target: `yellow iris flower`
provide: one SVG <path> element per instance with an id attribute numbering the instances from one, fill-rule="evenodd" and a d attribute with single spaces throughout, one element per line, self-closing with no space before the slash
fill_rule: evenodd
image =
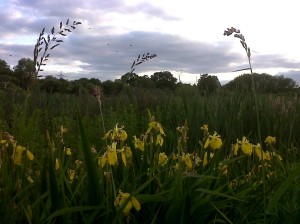
<path id="1" fill-rule="evenodd" d="M 135 148 L 137 148 L 141 150 L 142 151 L 144 151 L 144 142 L 141 140 L 137 138 L 135 137 L 137 136 L 133 136 L 134 138 L 134 142 Z"/>
<path id="2" fill-rule="evenodd" d="M 249 144 L 249 139 L 248 141 L 246 137 L 243 137 L 241 143 L 241 148 L 242 150 L 245 154 L 250 156 L 251 155 L 253 150 L 252 151 L 253 146 L 250 142 Z"/>
<path id="3" fill-rule="evenodd" d="M 69 156 L 72 155 L 71 148 L 64 148 L 65 153 Z"/>
<path id="4" fill-rule="evenodd" d="M 150 122 L 149 124 L 149 128 L 147 129 L 146 134 L 149 134 L 153 128 L 156 132 L 157 130 L 161 135 L 165 135 L 164 131 L 160 123 L 153 121 L 155 122 Z"/>
<path id="5" fill-rule="evenodd" d="M 113 130 L 109 130 L 105 135 L 103 138 L 104 139 L 110 138 L 111 140 L 116 141 L 120 140 L 124 142 L 127 138 L 127 134 L 125 130 L 123 130 L 124 126 L 118 127 L 118 124 L 116 124 L 115 128 Z"/>
<path id="6" fill-rule="evenodd" d="M 60 165 L 58 159 L 56 159 L 55 162 L 55 170 L 57 171 L 60 167 Z"/>
<path id="7" fill-rule="evenodd" d="M 167 164 L 168 160 L 168 159 L 167 155 L 163 152 L 161 153 L 159 153 L 158 164 L 158 165 L 163 166 Z"/>
<path id="8" fill-rule="evenodd" d="M 21 165 L 22 159 L 22 155 L 23 151 L 27 150 L 24 148 L 26 147 L 23 147 L 19 145 L 15 146 L 13 149 L 13 153 L 12 157 L 13 161 L 16 165 Z"/>
<path id="9" fill-rule="evenodd" d="M 116 148 L 117 142 L 113 142 L 111 146 L 108 146 L 107 153 L 107 160 L 109 165 L 116 165 L 118 161 L 117 156 Z"/>
<path id="10" fill-rule="evenodd" d="M 121 191 L 119 191 L 119 193 L 116 198 L 114 202 L 114 204 L 117 208 L 117 206 L 122 206 L 127 200 L 127 203 L 123 210 L 123 213 L 126 215 L 128 215 L 130 211 L 133 207 L 138 211 L 141 209 L 141 206 L 139 202 L 133 195 L 131 198 L 129 193 L 124 193 Z M 130 198 L 129 200 L 127 199 Z"/>
<path id="11" fill-rule="evenodd" d="M 162 146 L 163 144 L 164 140 L 161 134 L 158 134 L 157 137 L 156 141 L 156 145 L 160 144 L 158 145 Z"/>
<path id="12" fill-rule="evenodd" d="M 206 140 L 204 147 L 205 148 L 207 148 L 209 145 L 212 150 L 216 150 L 220 148 L 222 145 L 222 141 L 220 137 L 217 133 L 218 132 L 214 132 L 214 134 L 213 135 L 209 135 L 207 139 Z"/>
<path id="13" fill-rule="evenodd" d="M 265 139 L 265 142 L 267 145 L 271 145 L 276 143 L 276 138 L 271 136 L 269 136 Z"/>
<path id="14" fill-rule="evenodd" d="M 191 155 L 189 153 L 185 154 L 183 152 L 182 159 L 185 163 L 188 168 L 188 169 L 192 169 L 193 168 L 193 164 L 191 159 Z"/>

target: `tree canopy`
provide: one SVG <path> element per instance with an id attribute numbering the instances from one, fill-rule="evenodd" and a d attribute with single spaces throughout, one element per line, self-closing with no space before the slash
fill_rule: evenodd
<path id="1" fill-rule="evenodd" d="M 282 91 L 290 90 L 297 87 L 296 83 L 293 79 L 289 78 L 287 78 L 281 75 L 279 76 L 274 76 L 264 73 L 260 74 L 256 73 L 253 73 L 253 76 L 255 84 L 255 88 L 256 92 L 261 93 L 274 93 Z M 224 86 L 225 89 L 233 91 L 233 90 L 244 91 L 250 91 L 252 87 L 252 75 L 250 74 L 244 74 L 242 75 L 237 77 L 233 80 L 226 84 Z"/>
<path id="2" fill-rule="evenodd" d="M 204 95 L 209 94 L 215 91 L 219 88 L 221 87 L 221 85 L 217 76 L 207 75 L 209 74 L 204 74 L 200 76 L 200 80 L 199 78 L 198 81 L 197 85 L 199 89 L 200 92 Z"/>

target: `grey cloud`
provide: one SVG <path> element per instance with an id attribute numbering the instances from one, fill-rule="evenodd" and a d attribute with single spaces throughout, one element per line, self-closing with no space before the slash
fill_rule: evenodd
<path id="1" fill-rule="evenodd" d="M 258 68 L 262 69 L 267 68 L 283 68 L 281 67 L 290 68 L 299 68 L 300 66 L 300 61 L 293 61 L 283 56 L 274 54 L 265 54 L 263 55 L 254 55 L 252 58 L 252 63 L 254 68 Z"/>
<path id="2" fill-rule="evenodd" d="M 66 66 L 71 65 L 76 60 L 89 65 L 78 65 L 83 69 L 82 76 L 87 77 L 94 77 L 103 80 L 109 79 L 113 80 L 128 72 L 132 63 L 136 59 L 138 55 L 149 52 L 157 54 L 156 58 L 147 61 L 136 67 L 136 73 L 142 74 L 148 71 L 159 71 L 168 70 L 172 71 L 181 70 L 186 73 L 192 73 L 196 74 L 205 73 L 225 73 L 230 72 L 235 69 L 229 66 L 232 62 L 240 64 L 236 69 L 247 67 L 246 59 L 243 54 L 238 54 L 230 53 L 231 45 L 227 42 L 213 44 L 188 40 L 179 36 L 154 32 L 132 32 L 120 35 L 101 35 L 101 28 L 98 36 L 92 29 L 86 32 L 77 32 L 77 30 L 70 34 L 68 38 L 61 38 L 65 41 L 59 46 L 50 51 L 51 55 L 48 64 L 58 64 Z M 278 55 L 259 55 L 253 57 L 253 68 L 281 67 L 290 67 L 299 66 L 299 62 L 292 62 Z M 1 48 L 8 53 L 2 58 L 12 65 L 13 59 L 15 65 L 21 57 L 28 57 L 32 58 L 33 46 L 23 45 L 12 45 L 10 46 L 2 44 Z M 79 77 L 80 73 L 76 74 L 63 71 L 67 78 Z M 12 53 L 13 57 L 6 57 Z M 82 28 L 78 27 L 79 31 Z"/>
<path id="3" fill-rule="evenodd" d="M 281 71 L 276 74 L 277 75 L 283 75 L 285 77 L 290 78 L 296 81 L 297 84 L 300 85 L 300 71 L 299 69 L 297 70 L 290 70 L 282 72 Z"/>

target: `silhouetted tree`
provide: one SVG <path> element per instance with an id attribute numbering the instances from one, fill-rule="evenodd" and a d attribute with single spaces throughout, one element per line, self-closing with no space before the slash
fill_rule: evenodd
<path id="1" fill-rule="evenodd" d="M 116 80 L 114 82 L 110 80 L 109 80 L 102 82 L 103 93 L 106 95 L 118 95 L 121 91 L 123 87 L 124 84 L 120 81 Z"/>
<path id="2" fill-rule="evenodd" d="M 136 73 L 126 72 L 128 73 L 124 74 L 121 78 L 121 80 L 123 83 L 133 86 L 131 85 L 136 85 L 139 77 Z"/>
<path id="3" fill-rule="evenodd" d="M 224 88 L 228 90 L 235 91 L 235 90 L 240 91 L 251 91 L 252 85 L 252 74 L 254 79 L 256 92 L 261 93 L 275 93 L 283 91 L 291 90 L 297 87 L 296 83 L 293 79 L 289 78 L 285 78 L 284 76 L 274 76 L 264 73 L 261 74 L 255 73 L 251 74 L 244 74 L 235 78 L 235 79 L 224 85 Z"/>
<path id="4" fill-rule="evenodd" d="M 30 87 L 34 84 L 33 83 L 37 78 L 37 74 L 35 71 L 35 65 L 34 61 L 29 58 L 23 58 L 19 60 L 17 65 L 14 67 L 14 71 L 17 78 L 19 82 L 19 84 L 22 88 L 27 89 L 32 88 Z"/>
<path id="5" fill-rule="evenodd" d="M 7 62 L 1 59 L 0 60 L 0 84 L 5 88 L 9 85 L 10 85 L 15 82 L 15 78 L 13 76 L 13 72 L 10 68 L 10 67 L 7 63 Z"/>
<path id="6" fill-rule="evenodd" d="M 207 74 L 202 74 L 198 80 L 197 86 L 198 86 L 200 92 L 205 95 L 216 91 L 221 85 L 219 81 L 217 76 L 212 76 Z"/>
<path id="7" fill-rule="evenodd" d="M 161 89 L 166 88 L 170 88 L 168 89 L 174 90 L 176 86 L 177 79 L 174 77 L 173 76 L 171 72 L 167 71 L 163 71 L 159 72 L 155 72 L 151 77 L 152 82 L 153 81 L 156 88 L 160 88 Z"/>

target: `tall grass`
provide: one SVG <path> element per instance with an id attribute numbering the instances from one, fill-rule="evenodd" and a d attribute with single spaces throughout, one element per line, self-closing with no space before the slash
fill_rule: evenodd
<path id="1" fill-rule="evenodd" d="M 97 103 L 93 95 L 82 95 L 78 97 L 71 95 L 33 93 L 28 99 L 20 94 L 1 91 L 1 139 L 7 139 L 4 130 L 13 136 L 17 143 L 29 149 L 35 156 L 34 161 L 29 161 L 24 153 L 21 166 L 15 165 L 11 159 L 13 144 L 6 146 L 1 144 L 1 221 L 13 222 L 18 221 L 49 223 L 56 221 L 67 222 L 78 220 L 88 223 L 102 220 L 106 222 L 172 222 L 189 223 L 226 222 L 238 223 L 251 222 L 279 222 L 285 220 L 297 220 L 299 212 L 299 202 L 295 199 L 299 197 L 299 154 L 298 150 L 299 140 L 297 129 L 300 125 L 298 116 L 299 100 L 294 97 L 280 97 L 273 95 L 258 95 L 259 113 L 261 117 L 261 133 L 263 137 L 276 136 L 276 152 L 282 156 L 282 162 L 274 159 L 266 169 L 266 194 L 267 209 L 265 212 L 262 200 L 260 163 L 256 155 L 246 156 L 241 150 L 236 157 L 231 154 L 233 145 L 245 135 L 253 145 L 259 142 L 256 126 L 254 102 L 250 94 L 220 92 L 203 98 L 195 89 L 186 89 L 182 87 L 171 94 L 163 91 L 147 92 L 142 91 L 138 94 L 122 94 L 122 103 L 116 108 L 113 98 L 102 96 L 102 107 L 105 126 L 113 130 L 116 124 L 123 125 L 128 136 L 125 142 L 117 142 L 117 149 L 127 146 L 132 150 L 132 157 L 127 159 L 127 166 L 122 163 L 121 152 L 117 152 L 118 165 L 96 166 L 99 157 L 103 156 L 114 140 L 102 139 L 105 134 Z M 217 151 L 208 166 L 196 165 L 195 155 L 203 160 L 206 135 L 200 129 L 204 124 L 208 124 L 211 135 L 215 129 L 222 138 L 222 148 Z M 142 140 L 150 121 L 147 117 L 147 108 L 162 126 L 166 135 L 162 146 L 154 144 L 158 133 L 152 132 L 153 142 L 145 138 L 145 148 L 143 152 L 135 147 L 133 135 Z M 114 202 L 120 190 L 128 193 L 141 203 L 141 210 L 132 209 L 129 215 L 124 215 L 122 206 L 116 207 Z M 182 134 L 175 129 L 184 125 L 188 126 L 186 143 L 180 143 Z M 191 158 L 194 166 L 188 170 L 185 160 L 172 159 L 178 152 L 185 153 L 177 158 Z M 167 165 L 162 166 L 158 164 L 159 153 L 165 153 L 168 159 Z M 220 163 L 227 166 L 227 175 L 220 172 Z M 65 148 L 71 148 L 73 155 L 66 155 Z M 76 174 L 71 182 L 70 175 L 74 169 Z M 61 134 L 61 125 L 68 130 Z M 32 184 L 27 179 L 28 175 L 34 180 Z M 56 160 L 61 166 L 56 170 Z M 82 117 L 78 120 L 78 110 Z M 191 157 L 184 157 L 188 152 Z"/>

